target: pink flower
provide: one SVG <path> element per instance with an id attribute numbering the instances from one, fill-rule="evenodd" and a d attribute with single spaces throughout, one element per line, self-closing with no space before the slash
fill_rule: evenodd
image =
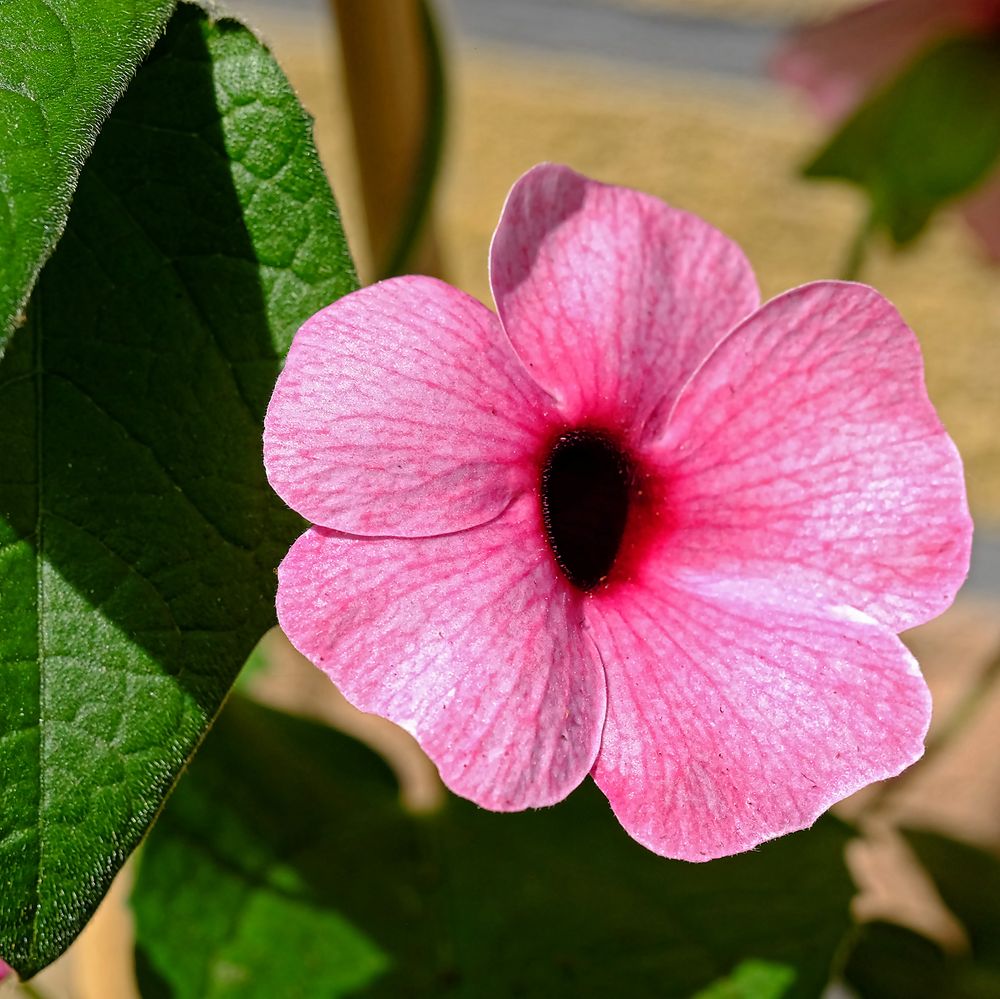
<path id="1" fill-rule="evenodd" d="M 820 119 L 835 124 L 851 113 L 871 93 L 894 78 L 923 51 L 952 36 L 994 33 L 1000 26 L 1000 0 L 879 0 L 847 11 L 828 20 L 806 26 L 794 33 L 774 57 L 771 70 L 778 79 L 803 91 Z M 1000 261 L 1000 177 L 994 176 L 961 202 L 964 217 L 992 258 Z"/>
<path id="2" fill-rule="evenodd" d="M 13 969 L 8 965 L 0 958 L 0 981 L 3 981 L 7 977 L 13 973 Z"/>
<path id="3" fill-rule="evenodd" d="M 354 705 L 398 722 L 416 737 L 453 791 L 494 811 L 557 803 L 591 773 L 629 834 L 658 854 L 697 861 L 730 854 L 812 823 L 829 805 L 871 781 L 893 776 L 920 756 L 931 704 L 917 665 L 895 635 L 948 607 L 967 571 L 971 534 L 959 457 L 926 398 L 918 343 L 893 307 L 869 287 L 832 281 L 803 286 L 759 307 L 755 277 L 739 248 L 705 222 L 635 191 L 598 184 L 558 165 L 530 170 L 512 189 L 492 243 L 491 278 L 498 315 L 446 283 L 415 276 L 386 281 L 347 296 L 308 320 L 296 336 L 266 416 L 264 449 L 269 481 L 287 502 L 315 524 L 295 543 L 279 569 L 278 617 L 293 644 L 332 678 Z"/>

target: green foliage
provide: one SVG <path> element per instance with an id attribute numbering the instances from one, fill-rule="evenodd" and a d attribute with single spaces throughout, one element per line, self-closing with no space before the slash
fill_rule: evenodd
<path id="1" fill-rule="evenodd" d="M 755 960 L 740 963 L 729 976 L 713 983 L 705 989 L 698 992 L 694 999 L 779 999 L 786 995 L 796 976 L 794 968 L 785 965 Z"/>
<path id="2" fill-rule="evenodd" d="M 901 75 L 862 104 L 804 169 L 807 177 L 843 179 L 858 184 L 870 198 L 873 225 L 886 229 L 898 246 L 915 239 L 938 207 L 977 186 L 996 165 L 1000 154 L 1000 39 L 989 36 L 948 40 L 921 56 Z"/>
<path id="3" fill-rule="evenodd" d="M 25 977 L 55 958 L 72 940 L 145 830 L 214 716 L 241 665 L 273 618 L 274 568 L 300 525 L 267 487 L 261 460 L 261 421 L 282 354 L 303 318 L 356 285 L 336 209 L 312 146 L 308 120 L 267 50 L 234 21 L 213 22 L 196 7 L 182 6 L 106 124 L 81 175 L 64 236 L 37 282 L 25 326 L 16 332 L 0 365 L 0 422 L 5 460 L 0 475 L 0 813 L 0 953 Z"/>
<path id="4" fill-rule="evenodd" d="M 954 995 L 947 990 L 950 976 L 949 959 L 937 944 L 907 928 L 880 921 L 863 925 L 848 959 L 844 974 L 846 980 L 862 999 L 887 999 L 891 997 L 905 997 L 909 999 L 940 999 Z"/>
<path id="5" fill-rule="evenodd" d="M 125 89 L 140 60 L 149 52 L 175 6 L 173 0 L 5 0 L 0 11 L 0 282 L 0 351 L 14 326 L 41 267 L 63 230 L 79 170 L 94 143 L 99 127 Z"/>
<path id="6" fill-rule="evenodd" d="M 976 847 L 933 832 L 921 830 L 906 830 L 906 840 L 932 878 L 943 900 L 965 927 L 973 953 L 979 960 L 995 966 L 1000 972 L 1000 858 Z"/>
<path id="7" fill-rule="evenodd" d="M 862 927 L 846 966 L 845 977 L 864 999 L 880 999 L 887 996 L 905 996 L 914 999 L 992 999 L 1000 994 L 1000 858 L 978 848 L 929 831 L 906 830 L 905 837 L 934 882 L 942 898 L 966 929 L 970 947 L 968 954 L 949 954 L 934 942 L 909 929 L 879 921 Z"/>
<path id="8" fill-rule="evenodd" d="M 438 816 L 413 817 L 400 809 L 395 781 L 379 757 L 335 731 L 234 698 L 227 706 L 146 842 L 134 895 L 142 994 L 198 999 L 226 996 L 447 995 L 475 997 L 648 995 L 689 997 L 707 984 L 716 982 L 714 995 L 815 997 L 825 983 L 834 951 L 847 929 L 851 885 L 841 858 L 848 831 L 833 819 L 742 856 L 699 866 L 662 860 L 632 842 L 616 823 L 601 793 L 589 782 L 560 806 L 537 811 L 497 816 L 453 797 Z M 717 980 L 736 969 L 731 983 L 760 985 L 758 991 L 720 991 Z"/>

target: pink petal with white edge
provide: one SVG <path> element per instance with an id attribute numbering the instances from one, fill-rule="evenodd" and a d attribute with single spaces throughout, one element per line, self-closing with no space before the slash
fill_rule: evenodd
<path id="1" fill-rule="evenodd" d="M 348 295 L 310 318 L 296 334 L 265 418 L 264 459 L 270 484 L 290 507 L 318 525 L 365 535 L 427 536 L 467 528 L 496 516 L 518 492 L 535 487 L 533 467 L 522 459 L 546 431 L 544 395 L 524 372 L 493 313 L 473 298 L 433 278 L 411 276 L 389 280 Z"/>
<path id="2" fill-rule="evenodd" d="M 596 756 L 605 709 L 605 681 L 597 654 L 582 628 L 582 599 L 561 580 L 542 538 L 536 499 L 525 496 L 492 522 L 462 533 L 426 539 L 356 539 L 312 528 L 295 543 L 279 569 L 278 620 L 294 646 L 330 676 L 351 703 L 395 722 L 413 734 L 453 791 L 489 809 L 504 811 L 551 804 L 564 798 L 588 774 Z"/>
<path id="3" fill-rule="evenodd" d="M 593 420 L 638 430 L 648 421 L 666 413 L 680 387 L 726 332 L 757 307 L 759 297 L 753 273 L 740 248 L 713 227 L 644 193 L 594 182 L 561 165 L 543 164 L 525 173 L 512 188 L 492 242 L 490 268 L 493 295 L 506 332 L 536 381 L 557 398 L 563 415 L 570 421 Z"/>
<path id="4" fill-rule="evenodd" d="M 818 611 L 807 606 L 778 605 L 770 592 L 685 591 L 650 580 L 587 606 L 587 616 L 607 669 L 609 699 L 602 746 L 593 774 L 627 832 L 658 855 L 700 862 L 750 849 L 767 840 L 808 826 L 832 804 L 873 781 L 893 776 L 920 757 L 930 714 L 930 697 L 916 664 L 898 638 L 867 617 L 847 608 Z"/>
<path id="5" fill-rule="evenodd" d="M 882 0 L 852 8 L 828 20 L 805 26 L 794 33 L 773 59 L 770 69 L 776 78 L 805 92 L 817 114 L 825 120 L 835 121 L 845 116 L 875 87 L 887 82 L 898 73 L 927 46 L 952 34 L 988 31 L 1000 21 L 1000 4 L 995 0 Z"/>
<path id="6" fill-rule="evenodd" d="M 776 297 L 732 333 L 691 381 L 678 402 L 666 431 L 648 458 L 662 480 L 667 526 L 657 558 L 674 572 L 694 571 L 713 578 L 771 579 L 776 592 L 795 592 L 818 606 L 846 603 L 898 631 L 930 619 L 948 606 L 968 573 L 972 531 L 960 458 L 927 397 L 918 342 L 892 305 L 869 287 L 842 282 L 818 282 Z"/>

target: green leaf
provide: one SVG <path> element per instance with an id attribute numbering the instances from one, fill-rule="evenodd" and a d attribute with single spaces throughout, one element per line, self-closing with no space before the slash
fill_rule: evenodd
<path id="1" fill-rule="evenodd" d="M 1000 858 L 973 846 L 930 831 L 908 829 L 901 831 L 934 882 L 946 904 L 965 926 L 971 947 L 971 954 L 946 954 L 937 944 L 908 929 L 886 923 L 874 923 L 862 927 L 846 964 L 845 977 L 864 999 L 881 999 L 885 996 L 906 996 L 915 999 L 937 999 L 943 995 L 955 999 L 992 999 L 1000 993 Z"/>
<path id="2" fill-rule="evenodd" d="M 946 954 L 938 944 L 907 928 L 884 922 L 874 922 L 861 927 L 845 965 L 844 978 L 862 999 L 885 999 L 896 996 L 916 999 L 993 999 L 1000 994 L 1000 969 L 971 960 L 963 956 Z"/>
<path id="3" fill-rule="evenodd" d="M 713 983 L 705 989 L 698 992 L 694 999 L 780 999 L 787 994 L 788 990 L 795 979 L 795 969 L 786 965 L 756 960 L 742 962 L 734 969 L 732 974 Z"/>
<path id="4" fill-rule="evenodd" d="M 992 36 L 951 39 L 919 56 L 902 74 L 860 106 L 803 171 L 807 177 L 844 179 L 860 185 L 871 199 L 873 223 L 886 228 L 898 246 L 915 239 L 938 207 L 975 187 L 995 167 L 1000 156 L 1000 38 Z"/>
<path id="5" fill-rule="evenodd" d="M 975 961 L 964 961 L 957 965 L 951 989 L 947 994 L 955 999 L 996 999 L 1000 994 L 1000 969 L 996 965 Z"/>
<path id="6" fill-rule="evenodd" d="M 17 331 L 0 366 L 0 422 L 4 459 L 0 477 L 0 822 L 0 953 L 25 977 L 55 958 L 72 940 L 143 833 L 211 721 L 244 660 L 273 619 L 274 568 L 300 524 L 267 487 L 261 460 L 261 424 L 269 393 L 293 331 L 311 313 L 356 285 L 334 202 L 312 146 L 309 123 L 275 62 L 250 33 L 232 21 L 213 22 L 199 9 L 183 5 L 110 118 L 82 173 L 66 231 L 32 294 L 27 325 Z"/>
<path id="7" fill-rule="evenodd" d="M 136 68 L 161 33 L 175 4 L 170 0 L 5 0 L 0 15 L 0 286 L 0 353 L 23 308 L 38 272 L 63 231 L 78 173 L 93 145 L 102 122 L 125 89 Z"/>
<path id="8" fill-rule="evenodd" d="M 950 959 L 937 944 L 907 928 L 884 922 L 874 922 L 862 926 L 845 966 L 844 977 L 862 999 L 889 999 L 894 996 L 909 999 L 941 999 L 956 996 L 949 988 L 953 977 Z"/>
<path id="9" fill-rule="evenodd" d="M 945 903 L 964 925 L 976 960 L 1000 968 L 1000 858 L 979 848 L 930 831 L 909 829 L 903 831 L 906 840 L 932 878 Z"/>
<path id="10" fill-rule="evenodd" d="M 502 816 L 455 798 L 436 816 L 413 817 L 400 809 L 396 784 L 382 761 L 362 746 L 327 728 L 233 698 L 182 780 L 145 845 L 134 897 L 142 994 L 211 999 L 221 996 L 451 995 L 468 997 L 653 995 L 687 997 L 744 963 L 781 966 L 789 995 L 816 997 L 826 982 L 831 959 L 849 924 L 848 902 L 853 890 L 841 857 L 849 831 L 829 818 L 810 831 L 769 844 L 754 853 L 699 866 L 662 860 L 631 841 L 617 823 L 601 793 L 589 782 L 565 802 L 549 809 Z"/>

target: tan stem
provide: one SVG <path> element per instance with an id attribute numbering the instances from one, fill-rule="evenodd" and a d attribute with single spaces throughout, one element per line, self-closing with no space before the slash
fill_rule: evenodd
<path id="1" fill-rule="evenodd" d="M 397 249 L 401 224 L 413 196 L 428 126 L 430 72 L 421 0 L 330 0 L 337 23 L 369 238 L 371 276 L 383 275 Z M 409 270 L 435 274 L 439 268 L 430 218 L 407 265 Z"/>

